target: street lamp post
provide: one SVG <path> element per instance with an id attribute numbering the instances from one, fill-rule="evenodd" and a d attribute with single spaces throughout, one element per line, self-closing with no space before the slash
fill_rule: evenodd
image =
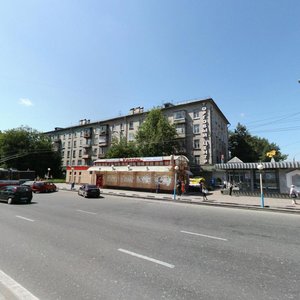
<path id="1" fill-rule="evenodd" d="M 262 171 L 264 168 L 263 164 L 259 163 L 261 164 L 258 164 L 257 168 L 258 168 L 260 175 L 260 186 L 261 202 L 261 206 L 263 209 L 264 205 L 264 195 L 263 190 L 262 175 Z"/>
<path id="2" fill-rule="evenodd" d="M 48 179 L 50 178 L 50 172 L 51 168 L 48 168 L 47 180 Z"/>
<path id="3" fill-rule="evenodd" d="M 173 200 L 176 200 L 176 191 L 177 177 L 177 172 L 179 168 L 180 167 L 176 166 L 174 168 L 174 189 L 173 196 Z"/>

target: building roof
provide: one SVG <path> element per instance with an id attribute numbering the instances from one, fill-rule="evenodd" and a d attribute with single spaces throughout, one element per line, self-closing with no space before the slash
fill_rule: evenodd
<path id="1" fill-rule="evenodd" d="M 221 170 L 243 170 L 254 169 L 258 169 L 258 165 L 261 164 L 264 166 L 264 169 L 295 169 L 300 168 L 300 164 L 299 160 L 294 162 L 261 162 L 263 163 L 257 162 L 253 163 L 233 162 L 229 162 L 225 163 L 215 164 L 215 168 Z"/>
<path id="2" fill-rule="evenodd" d="M 130 113 L 126 115 L 117 116 L 109 119 L 105 119 L 91 122 L 90 120 L 80 120 L 79 124 L 67 127 L 55 127 L 55 130 L 51 131 L 43 132 L 46 134 L 53 134 L 66 131 L 67 132 L 73 129 L 80 128 L 85 128 L 92 127 L 96 125 L 105 125 L 109 122 L 119 119 L 123 119 L 129 117 L 131 117 L 137 115 L 144 115 L 150 112 L 148 111 L 144 111 L 144 109 L 140 107 L 139 108 L 136 113 L 132 113 L 132 108 Z M 210 102 L 215 108 L 223 118 L 227 124 L 230 124 L 228 120 L 215 102 L 212 98 L 207 98 L 203 99 L 199 99 L 187 100 L 183 102 L 177 103 L 173 105 L 170 103 L 159 108 L 162 110 L 166 110 L 183 107 L 187 105 L 198 103 Z"/>

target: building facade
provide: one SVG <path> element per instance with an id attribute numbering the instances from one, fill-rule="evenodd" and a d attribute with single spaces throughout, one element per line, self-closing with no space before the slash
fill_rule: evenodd
<path id="1" fill-rule="evenodd" d="M 236 187 L 236 191 L 241 194 L 248 194 L 254 192 L 259 192 L 261 188 L 263 189 L 265 195 L 272 197 L 276 194 L 283 194 L 288 195 L 290 187 L 293 183 L 298 191 L 300 188 L 300 162 L 275 162 L 275 161 L 259 163 L 245 163 L 239 160 L 232 159 L 226 163 L 220 163 L 215 165 L 216 171 L 223 171 L 223 180 L 232 184 Z M 262 177 L 262 187 L 260 185 L 260 174 Z M 258 169 L 258 165 L 262 165 L 262 169 Z"/>
<path id="2" fill-rule="evenodd" d="M 228 160 L 228 121 L 213 99 L 209 98 L 207 99 L 199 99 L 178 104 L 166 103 L 160 108 L 164 115 L 172 125 L 173 123 L 177 132 L 177 138 L 181 146 L 176 155 L 185 155 L 189 160 L 191 172 L 195 175 L 199 174 L 204 170 L 209 170 L 209 167 L 217 163 L 221 163 Z M 57 127 L 54 131 L 45 132 L 51 138 L 55 149 L 61 153 L 62 159 L 62 164 L 65 169 L 69 166 L 91 166 L 96 159 L 104 158 L 114 138 L 119 138 L 124 137 L 129 141 L 134 141 L 136 133 L 139 127 L 146 118 L 147 114 L 142 107 L 131 108 L 129 114 L 110 119 L 93 122 L 85 119 L 80 121 L 78 125 L 64 128 Z"/>

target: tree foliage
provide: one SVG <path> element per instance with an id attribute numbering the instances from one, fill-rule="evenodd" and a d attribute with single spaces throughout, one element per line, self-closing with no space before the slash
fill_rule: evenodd
<path id="1" fill-rule="evenodd" d="M 27 169 L 36 171 L 36 175 L 42 177 L 47 173 L 48 168 L 50 168 L 52 176 L 57 177 L 61 176 L 61 157 L 59 153 L 53 151 L 50 139 L 46 135 L 28 127 L 21 127 L 14 129 L 8 130 L 0 133 L 0 156 L 1 166 L 7 168 L 12 168 L 20 170 L 27 170 Z"/>
<path id="2" fill-rule="evenodd" d="M 116 138 L 115 137 L 112 141 L 112 144 L 107 153 L 106 152 L 106 156 L 107 158 L 126 157 L 136 157 L 139 155 L 137 147 L 135 143 L 133 142 L 128 142 L 126 138 L 125 137 L 121 137 L 120 140 Z"/>
<path id="3" fill-rule="evenodd" d="M 162 113 L 160 109 L 155 108 L 150 111 L 147 116 L 145 120 L 141 125 L 138 130 L 135 137 L 136 140 L 133 142 L 128 142 L 125 137 L 118 139 L 114 139 L 111 146 L 106 155 L 107 158 L 120 157 L 156 156 L 170 155 L 175 152 L 178 145 L 176 141 L 176 135 L 177 135 L 175 127 L 171 125 Z"/>
<path id="4" fill-rule="evenodd" d="M 244 125 L 238 123 L 237 127 L 233 132 L 229 132 L 229 150 L 231 153 L 231 157 L 237 157 L 244 162 L 256 162 L 261 161 L 263 162 L 270 161 L 270 157 L 267 156 L 267 153 L 275 149 L 274 161 L 281 161 L 286 159 L 287 155 L 281 153 L 279 146 L 274 143 L 270 143 L 267 139 L 258 137 L 256 136 L 252 136 Z"/>
<path id="5" fill-rule="evenodd" d="M 141 125 L 138 130 L 136 136 L 136 140 L 140 155 L 141 156 L 157 156 L 170 155 L 176 152 L 176 147 L 178 147 L 178 144 L 176 140 L 177 133 L 174 125 L 170 124 L 160 109 L 154 107 L 148 114 L 146 119 Z"/>

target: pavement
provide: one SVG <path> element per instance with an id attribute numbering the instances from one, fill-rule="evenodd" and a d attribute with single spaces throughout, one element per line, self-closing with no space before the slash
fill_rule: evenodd
<path id="1" fill-rule="evenodd" d="M 137 191 L 131 190 L 113 189 L 101 188 L 101 195 L 112 195 L 126 197 L 130 197 L 163 201 L 167 201 L 181 203 L 188 203 L 194 205 L 199 205 L 214 206 L 235 208 L 275 212 L 290 213 L 296 213 L 300 214 L 300 199 L 298 201 L 299 204 L 295 205 L 293 204 L 291 199 L 285 198 L 276 198 L 264 197 L 264 206 L 262 207 L 260 197 L 248 196 L 226 195 L 221 193 L 221 190 L 210 191 L 207 196 L 207 200 L 204 202 L 202 195 L 196 192 L 184 194 L 180 196 L 176 195 L 175 200 L 173 194 L 149 192 Z M 2 285 L 0 279 L 0 300 L 12 299 L 19 299 L 13 294 L 12 294 L 8 288 Z M 80 185 L 75 185 L 73 190 L 69 184 L 58 183 L 57 186 L 59 190 L 73 192 L 77 192 Z"/>
<path id="2" fill-rule="evenodd" d="M 263 207 L 262 204 L 261 197 L 250 196 L 226 195 L 221 193 L 221 190 L 210 191 L 207 196 L 207 200 L 204 202 L 202 195 L 196 192 L 183 194 L 182 196 L 176 195 L 175 200 L 173 194 L 149 192 L 129 190 L 101 188 L 101 195 L 116 195 L 126 197 L 130 197 L 163 201 L 182 202 L 197 205 L 202 205 L 217 206 L 246 209 L 272 211 L 294 213 L 300 213 L 300 199 L 297 199 L 297 205 L 293 204 L 292 199 L 286 198 L 277 198 L 265 197 Z M 80 185 L 76 185 L 72 191 L 70 184 L 56 184 L 60 190 L 77 192 Z"/>

